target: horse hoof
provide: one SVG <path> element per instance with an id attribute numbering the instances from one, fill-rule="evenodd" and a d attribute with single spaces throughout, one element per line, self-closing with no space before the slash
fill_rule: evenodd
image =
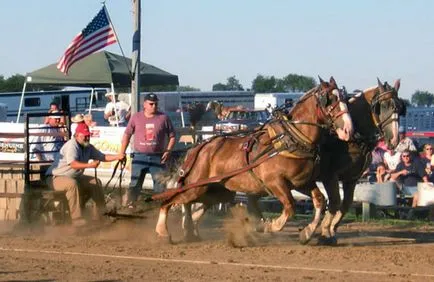
<path id="1" fill-rule="evenodd" d="M 170 235 L 160 235 L 157 233 L 156 235 L 156 239 L 158 243 L 165 244 L 173 244 L 173 243 L 172 239 Z"/>
<path id="2" fill-rule="evenodd" d="M 299 234 L 299 243 L 303 245 L 306 245 L 310 241 L 312 237 L 312 233 L 306 230 L 308 229 L 305 228 L 301 230 Z"/>
<path id="3" fill-rule="evenodd" d="M 318 239 L 318 245 L 331 246 L 335 246 L 337 245 L 337 241 L 336 237 L 330 237 L 320 236 Z"/>

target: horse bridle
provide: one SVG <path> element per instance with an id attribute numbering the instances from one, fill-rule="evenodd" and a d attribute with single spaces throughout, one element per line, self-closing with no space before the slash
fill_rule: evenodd
<path id="1" fill-rule="evenodd" d="M 334 113 L 335 110 L 340 104 L 344 100 L 339 97 L 338 96 L 338 100 L 332 104 L 324 108 L 323 104 L 327 104 L 321 101 L 321 99 L 328 99 L 327 95 L 329 94 L 325 91 L 326 93 L 320 91 L 316 91 L 311 94 L 316 96 L 317 102 L 317 115 L 320 119 L 325 121 L 325 124 L 315 124 L 315 125 L 324 129 L 330 129 L 336 130 L 337 128 L 335 121 L 344 114 L 348 113 L 348 109 L 344 110 Z M 309 96 L 302 100 L 304 101 L 311 96 Z M 333 89 L 332 91 L 336 90 L 339 91 L 338 89 Z"/>
<path id="2" fill-rule="evenodd" d="M 397 103 L 395 98 L 396 96 L 396 92 L 394 88 L 392 88 L 392 89 L 382 93 L 381 92 L 377 92 L 374 96 L 371 103 L 371 112 L 374 122 L 375 126 L 379 129 L 381 136 L 384 136 L 384 127 L 391 123 L 395 121 L 399 121 L 399 110 L 395 103 Z M 392 110 L 390 113 L 384 120 L 380 120 L 380 118 L 375 109 L 377 106 L 381 106 L 381 102 L 386 101 L 390 100 L 394 101 Z M 394 114 L 396 114 L 395 118 Z"/>

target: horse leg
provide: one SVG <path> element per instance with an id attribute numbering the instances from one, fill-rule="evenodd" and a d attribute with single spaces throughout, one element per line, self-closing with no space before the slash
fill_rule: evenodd
<path id="1" fill-rule="evenodd" d="M 282 214 L 276 219 L 273 219 L 269 227 L 266 231 L 275 232 L 281 231 L 286 223 L 288 218 L 292 217 L 295 213 L 295 202 L 290 190 L 283 179 L 274 187 L 274 190 L 272 186 L 268 186 L 276 197 L 277 197 L 283 206 Z"/>
<path id="2" fill-rule="evenodd" d="M 251 194 L 247 194 L 248 201 L 247 202 L 247 208 L 248 212 L 252 214 L 254 217 L 256 222 L 256 226 L 255 228 L 257 232 L 264 232 L 265 228 L 265 218 L 264 218 L 261 210 L 258 204 L 259 198 L 260 200 L 260 195 Z"/>
<path id="3" fill-rule="evenodd" d="M 331 235 L 334 237 L 336 236 L 336 232 L 339 225 L 345 215 L 349 210 L 352 204 L 354 195 L 354 191 L 356 183 L 357 182 L 343 182 L 344 197 L 342 202 L 341 209 L 336 212 L 336 214 L 331 223 L 330 230 Z"/>
<path id="4" fill-rule="evenodd" d="M 182 228 L 184 231 L 184 240 L 188 242 L 196 241 L 200 241 L 200 238 L 198 228 L 198 222 L 201 217 L 205 212 L 208 207 L 201 203 L 195 203 L 194 206 L 195 211 L 192 213 L 192 203 L 186 204 L 181 207 L 183 208 L 182 215 Z"/>
<path id="5" fill-rule="evenodd" d="M 202 217 L 209 208 L 209 205 L 205 204 L 200 204 L 200 206 L 196 206 L 192 214 L 193 228 L 194 235 L 197 240 L 201 240 L 198 227 L 199 226 L 199 222 Z"/>
<path id="6" fill-rule="evenodd" d="M 169 204 L 163 204 L 160 208 L 159 216 L 158 219 L 155 231 L 156 231 L 158 237 L 163 238 L 161 239 L 166 239 L 170 242 L 171 240 L 170 235 L 168 231 L 167 225 L 167 221 L 168 213 L 172 205 L 171 203 Z"/>
<path id="7" fill-rule="evenodd" d="M 198 233 L 197 228 L 197 224 L 195 224 L 192 213 L 192 203 L 190 203 L 182 205 L 182 228 L 184 231 L 184 241 L 188 242 L 192 242 L 199 241 L 200 239 L 198 235 L 195 235 Z M 201 204 L 193 204 L 195 205 L 199 205 L 200 210 L 203 210 L 203 205 Z"/>
<path id="8" fill-rule="evenodd" d="M 302 230 L 299 235 L 299 239 L 301 244 L 306 244 L 310 241 L 320 222 L 321 216 L 321 214 L 325 207 L 325 200 L 324 196 L 321 192 L 318 187 L 315 187 L 311 192 L 313 202 L 315 210 L 313 221 Z"/>
<path id="9" fill-rule="evenodd" d="M 332 245 L 336 244 L 335 239 L 330 232 L 330 227 L 334 216 L 339 208 L 341 203 L 339 184 L 337 175 L 331 175 L 327 180 L 323 181 L 324 186 L 327 192 L 329 199 L 329 209 L 326 213 L 323 219 L 321 224 L 322 234 L 319 240 L 320 244 Z"/>

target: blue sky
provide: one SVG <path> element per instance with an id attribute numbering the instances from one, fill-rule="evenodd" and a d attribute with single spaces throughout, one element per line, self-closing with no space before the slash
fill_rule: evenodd
<path id="1" fill-rule="evenodd" d="M 418 89 L 434 92 L 434 15 L 434 1 L 374 0 L 353 1 L 335 0 L 324 1 L 258 0 L 157 0 L 142 0 L 142 61 L 155 65 L 179 76 L 181 85 L 189 85 L 209 91 L 216 82 L 225 82 L 228 77 L 235 75 L 246 88 L 250 88 L 252 80 L 259 74 L 281 77 L 291 73 L 327 78 L 333 75 L 340 85 L 345 85 L 348 90 L 363 89 L 375 85 L 377 76 L 393 85 L 394 79 L 401 78 L 401 96 L 408 98 Z M 0 73 L 7 77 L 16 73 L 23 74 L 57 61 L 74 36 L 95 16 L 101 6 L 100 1 L 92 0 L 39 0 L 12 1 L 0 0 L 0 25 L 3 39 L 0 45 Z M 126 55 L 131 55 L 131 37 L 133 26 L 131 0 L 107 0 L 106 4 Z M 120 53 L 118 45 L 112 45 L 105 50 Z"/>

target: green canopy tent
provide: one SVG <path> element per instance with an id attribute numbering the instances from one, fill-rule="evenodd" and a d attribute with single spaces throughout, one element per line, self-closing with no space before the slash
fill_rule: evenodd
<path id="1" fill-rule="evenodd" d="M 131 84 L 131 75 L 129 69 L 132 63 L 130 58 L 124 58 L 123 56 L 105 51 L 101 51 L 90 55 L 75 63 L 70 69 L 66 76 L 56 68 L 57 63 L 52 64 L 27 74 L 27 83 L 36 84 L 44 84 L 74 86 L 107 87 L 111 86 L 118 87 L 129 87 Z M 141 62 L 140 66 L 141 86 L 162 85 L 179 85 L 178 77 L 154 66 Z"/>
<path id="2" fill-rule="evenodd" d="M 73 86 L 92 87 L 92 89 L 96 87 L 110 87 L 114 92 L 114 88 L 121 87 L 123 88 L 131 86 L 131 74 L 129 69 L 132 63 L 130 58 L 126 58 L 120 55 L 105 51 L 101 51 L 90 55 L 75 63 L 69 70 L 67 76 L 56 68 L 57 62 L 34 71 L 27 74 L 22 93 L 20 105 L 17 118 L 18 123 L 21 113 L 21 109 L 27 84 L 41 84 L 50 85 Z M 162 85 L 179 85 L 178 76 L 167 72 L 152 65 L 140 62 L 140 78 L 141 86 Z M 92 91 L 91 98 L 93 97 L 93 89 Z"/>

